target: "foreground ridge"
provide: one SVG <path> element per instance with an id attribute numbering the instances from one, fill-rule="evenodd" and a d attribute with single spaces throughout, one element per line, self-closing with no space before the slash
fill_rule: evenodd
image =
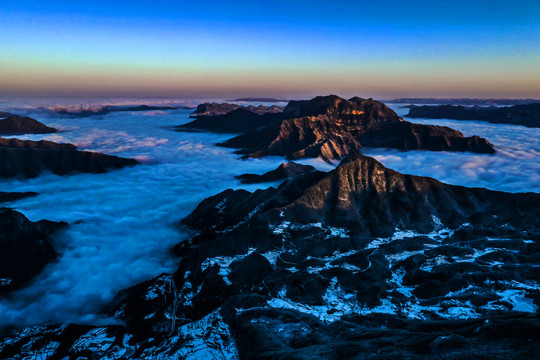
<path id="1" fill-rule="evenodd" d="M 205 200 L 181 223 L 196 232 L 192 238 L 179 244 L 175 249 L 182 261 L 174 274 L 164 274 L 121 292 L 105 312 L 126 325 L 94 326 L 77 325 L 38 327 L 12 333 L 3 339 L 0 357 L 21 358 L 29 354 L 45 353 L 59 357 L 74 356 L 142 358 L 157 357 L 188 358 L 296 358 L 300 359 L 410 357 L 459 359 L 470 353 L 500 359 L 534 356 L 538 348 L 540 291 L 538 270 L 535 265 L 540 254 L 538 193 L 514 194 L 448 185 L 430 178 L 402 174 L 386 168 L 373 158 L 357 155 L 344 159 L 336 169 L 328 173 L 312 171 L 284 181 L 279 187 L 255 191 L 227 190 Z"/>

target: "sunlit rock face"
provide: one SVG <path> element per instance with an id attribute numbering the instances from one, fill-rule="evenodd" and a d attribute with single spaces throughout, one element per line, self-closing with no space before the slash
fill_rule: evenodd
<path id="1" fill-rule="evenodd" d="M 47 221 L 32 222 L 19 212 L 6 208 L 0 208 L 0 296 L 19 288 L 24 285 L 41 271 L 46 265 L 57 257 L 56 253 L 51 245 L 49 234 L 66 224 L 60 223 L 55 223 Z"/>
<path id="2" fill-rule="evenodd" d="M 481 153 L 494 153 L 494 148 L 486 139 L 478 137 L 464 137 L 461 132 L 447 127 L 413 124 L 404 121 L 392 110 L 380 102 L 371 99 L 353 98 L 346 100 L 334 95 L 317 97 L 311 100 L 290 102 L 283 111 L 283 121 L 276 125 L 270 125 L 262 129 L 238 136 L 219 145 L 242 149 L 237 152 L 247 157 L 259 157 L 271 155 L 285 156 L 291 160 L 303 158 L 318 157 L 328 161 L 341 159 L 346 156 L 358 153 L 362 146 L 395 148 L 405 150 L 420 149 L 438 151 L 469 151 Z"/>
<path id="3" fill-rule="evenodd" d="M 108 169 L 124 167 L 139 164 L 136 160 L 117 157 L 94 152 L 80 151 L 72 144 L 61 144 L 48 141 L 37 141 L 0 138 L 0 177 L 14 177 L 18 176 L 23 177 L 30 178 L 38 176 L 43 171 L 50 171 L 56 174 L 62 175 L 74 172 L 81 172 L 98 173 L 107 171 Z"/>
<path id="4" fill-rule="evenodd" d="M 20 117 L 15 115 L 11 115 L 6 118 L 0 121 L 0 135 L 11 135 L 34 134 L 45 134 L 54 133 L 58 131 L 53 128 L 49 127 L 34 119 L 27 117 Z M 0 113 L 0 115 L 0 120 L 2 117 Z"/>

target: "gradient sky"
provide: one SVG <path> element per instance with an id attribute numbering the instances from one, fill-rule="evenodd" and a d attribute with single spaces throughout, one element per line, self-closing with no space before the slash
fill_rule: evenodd
<path id="1" fill-rule="evenodd" d="M 296 97 L 333 93 L 383 98 L 407 96 L 540 98 L 540 0 L 369 1 L 267 1 L 262 5 L 254 1 L 172 1 L 0 0 L 0 96 L 177 96 L 181 97 L 216 96 L 265 96 Z"/>

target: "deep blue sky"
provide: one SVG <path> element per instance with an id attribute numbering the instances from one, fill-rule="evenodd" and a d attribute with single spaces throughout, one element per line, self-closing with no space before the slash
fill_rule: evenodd
<path id="1" fill-rule="evenodd" d="M 266 95 L 299 96 L 333 92 L 366 96 L 467 96 L 490 97 L 540 97 L 540 1 L 413 1 L 352 2 L 278 1 L 259 3 L 239 1 L 232 3 L 213 1 L 186 2 L 172 1 L 59 1 L 0 0 L 0 95 L 38 95 L 89 94 L 197 96 L 204 95 Z"/>

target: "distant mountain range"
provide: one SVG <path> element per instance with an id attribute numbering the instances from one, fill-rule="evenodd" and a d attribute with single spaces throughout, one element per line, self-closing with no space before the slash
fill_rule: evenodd
<path id="1" fill-rule="evenodd" d="M 245 98 L 240 98 L 232 100 L 229 101 L 231 101 L 253 102 L 289 102 L 289 100 L 279 99 L 274 98 L 256 97 L 249 97 Z"/>
<path id="2" fill-rule="evenodd" d="M 487 121 L 493 123 L 500 123 L 520 125 L 531 127 L 540 127 L 540 102 L 528 104 L 517 105 L 506 107 L 482 107 L 478 106 L 468 107 L 452 105 L 420 106 L 411 106 L 409 112 L 406 116 L 412 118 L 450 119 L 461 120 L 476 120 Z"/>
<path id="3" fill-rule="evenodd" d="M 505 106 L 534 103 L 536 102 L 540 102 L 540 99 L 487 99 L 465 98 L 396 98 L 398 99 L 383 100 L 387 103 L 417 104 L 434 104 L 444 105 L 448 104 L 459 105 L 469 105 L 492 106 Z"/>

